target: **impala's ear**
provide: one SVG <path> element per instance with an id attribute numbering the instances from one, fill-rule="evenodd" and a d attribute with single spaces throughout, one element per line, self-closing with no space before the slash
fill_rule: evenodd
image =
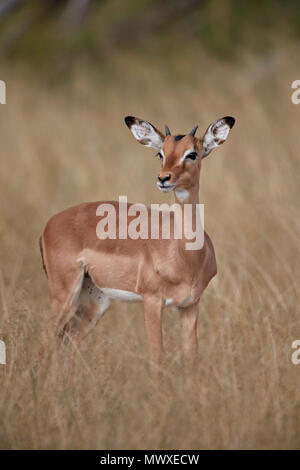
<path id="1" fill-rule="evenodd" d="M 230 130 L 233 126 L 235 122 L 234 118 L 230 116 L 226 116 L 216 121 L 210 125 L 206 131 L 202 140 L 203 148 L 202 158 L 204 158 L 216 147 L 224 143 L 228 136 Z"/>
<path id="2" fill-rule="evenodd" d="M 165 136 L 152 125 L 148 122 L 132 116 L 125 117 L 125 122 L 138 142 L 148 147 L 151 147 L 157 150 L 161 149 Z"/>

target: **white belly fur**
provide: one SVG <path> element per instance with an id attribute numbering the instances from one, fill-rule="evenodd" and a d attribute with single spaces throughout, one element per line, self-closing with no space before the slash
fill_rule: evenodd
<path id="1" fill-rule="evenodd" d="M 142 296 L 133 292 L 122 290 L 107 288 L 101 288 L 101 290 L 105 296 L 109 297 L 112 300 L 117 300 L 127 302 L 138 302 L 142 301 Z"/>
<path id="2" fill-rule="evenodd" d="M 90 277 L 86 277 L 80 281 L 81 291 L 78 300 L 79 303 L 84 304 L 91 302 L 96 305 L 98 305 L 98 313 L 101 315 L 110 306 L 111 302 L 115 300 L 119 301 L 128 302 L 139 302 L 143 301 L 142 296 L 136 293 L 128 291 L 118 289 L 106 288 L 101 288 L 96 285 Z M 165 307 L 172 306 L 173 304 L 173 299 L 168 298 L 165 302 Z"/>

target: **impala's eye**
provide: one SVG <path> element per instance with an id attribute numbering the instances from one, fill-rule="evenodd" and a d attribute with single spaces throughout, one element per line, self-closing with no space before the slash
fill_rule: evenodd
<path id="1" fill-rule="evenodd" d="M 161 159 L 159 160 L 163 160 L 163 155 L 159 152 L 158 151 L 157 156 Z"/>
<path id="2" fill-rule="evenodd" d="M 195 160 L 197 156 L 197 152 L 192 152 L 190 153 L 184 158 L 188 159 Z"/>

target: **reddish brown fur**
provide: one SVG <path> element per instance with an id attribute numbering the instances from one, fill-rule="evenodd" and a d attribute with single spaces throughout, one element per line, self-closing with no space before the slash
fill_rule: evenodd
<path id="1" fill-rule="evenodd" d="M 96 234 L 96 226 L 99 221 L 95 211 L 101 202 L 79 204 L 52 217 L 47 224 L 41 240 L 41 253 L 48 278 L 53 316 L 50 320 L 50 325 L 66 331 L 70 316 L 71 300 L 84 270 L 97 286 L 133 292 L 141 295 L 144 302 L 146 328 L 151 357 L 153 363 L 159 363 L 162 352 L 161 312 L 167 299 L 172 299 L 174 305 L 180 308 L 183 345 L 188 362 L 192 362 L 197 344 L 196 330 L 199 300 L 203 291 L 217 271 L 214 249 L 209 236 L 205 233 L 203 249 L 188 252 L 185 248 L 186 240 L 141 239 L 111 240 L 99 240 Z M 170 175 L 169 184 L 176 184 L 176 190 L 188 190 L 188 196 L 184 203 L 199 204 L 199 183 L 201 163 L 202 140 L 188 135 L 177 141 L 171 135 L 164 138 L 162 149 L 164 157 L 159 177 Z M 199 155 L 195 161 L 186 160 L 182 161 L 183 154 L 190 148 L 194 148 Z M 77 332 L 77 337 L 83 337 L 89 330 L 85 329 L 84 333 Z M 183 204 L 177 197 L 175 191 L 175 201 L 182 206 Z M 118 203 L 113 203 L 118 214 Z M 130 118 L 130 127 L 136 118 Z M 150 221 L 150 209 L 147 215 Z"/>

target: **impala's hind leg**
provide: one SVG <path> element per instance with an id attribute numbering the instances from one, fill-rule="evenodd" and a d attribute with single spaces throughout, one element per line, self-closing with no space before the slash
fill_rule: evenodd
<path id="1" fill-rule="evenodd" d="M 88 333 L 94 329 L 100 317 L 97 313 L 97 306 L 90 304 L 79 304 L 76 309 L 75 313 L 71 319 L 65 325 L 61 334 L 63 353 L 64 351 L 64 363 L 69 377 L 71 379 L 75 355 L 78 350 L 78 347 L 81 341 Z"/>
<path id="2" fill-rule="evenodd" d="M 77 301 L 76 310 L 73 316 L 65 325 L 63 329 L 63 344 L 71 346 L 69 354 L 70 354 L 70 363 L 73 364 L 73 356 L 77 349 L 80 342 L 93 330 L 104 313 L 109 308 L 111 301 L 94 283 L 87 273 L 86 273 L 83 283 L 81 291 Z"/>
<path id="3" fill-rule="evenodd" d="M 51 312 L 46 322 L 40 341 L 39 360 L 39 365 L 43 361 L 45 354 L 50 342 L 57 336 L 60 336 L 64 326 L 68 320 L 71 313 L 72 307 L 80 294 L 82 288 L 84 277 L 84 270 L 80 269 L 70 269 L 67 276 L 62 280 L 57 276 L 49 279 L 49 283 L 51 303 Z"/>

